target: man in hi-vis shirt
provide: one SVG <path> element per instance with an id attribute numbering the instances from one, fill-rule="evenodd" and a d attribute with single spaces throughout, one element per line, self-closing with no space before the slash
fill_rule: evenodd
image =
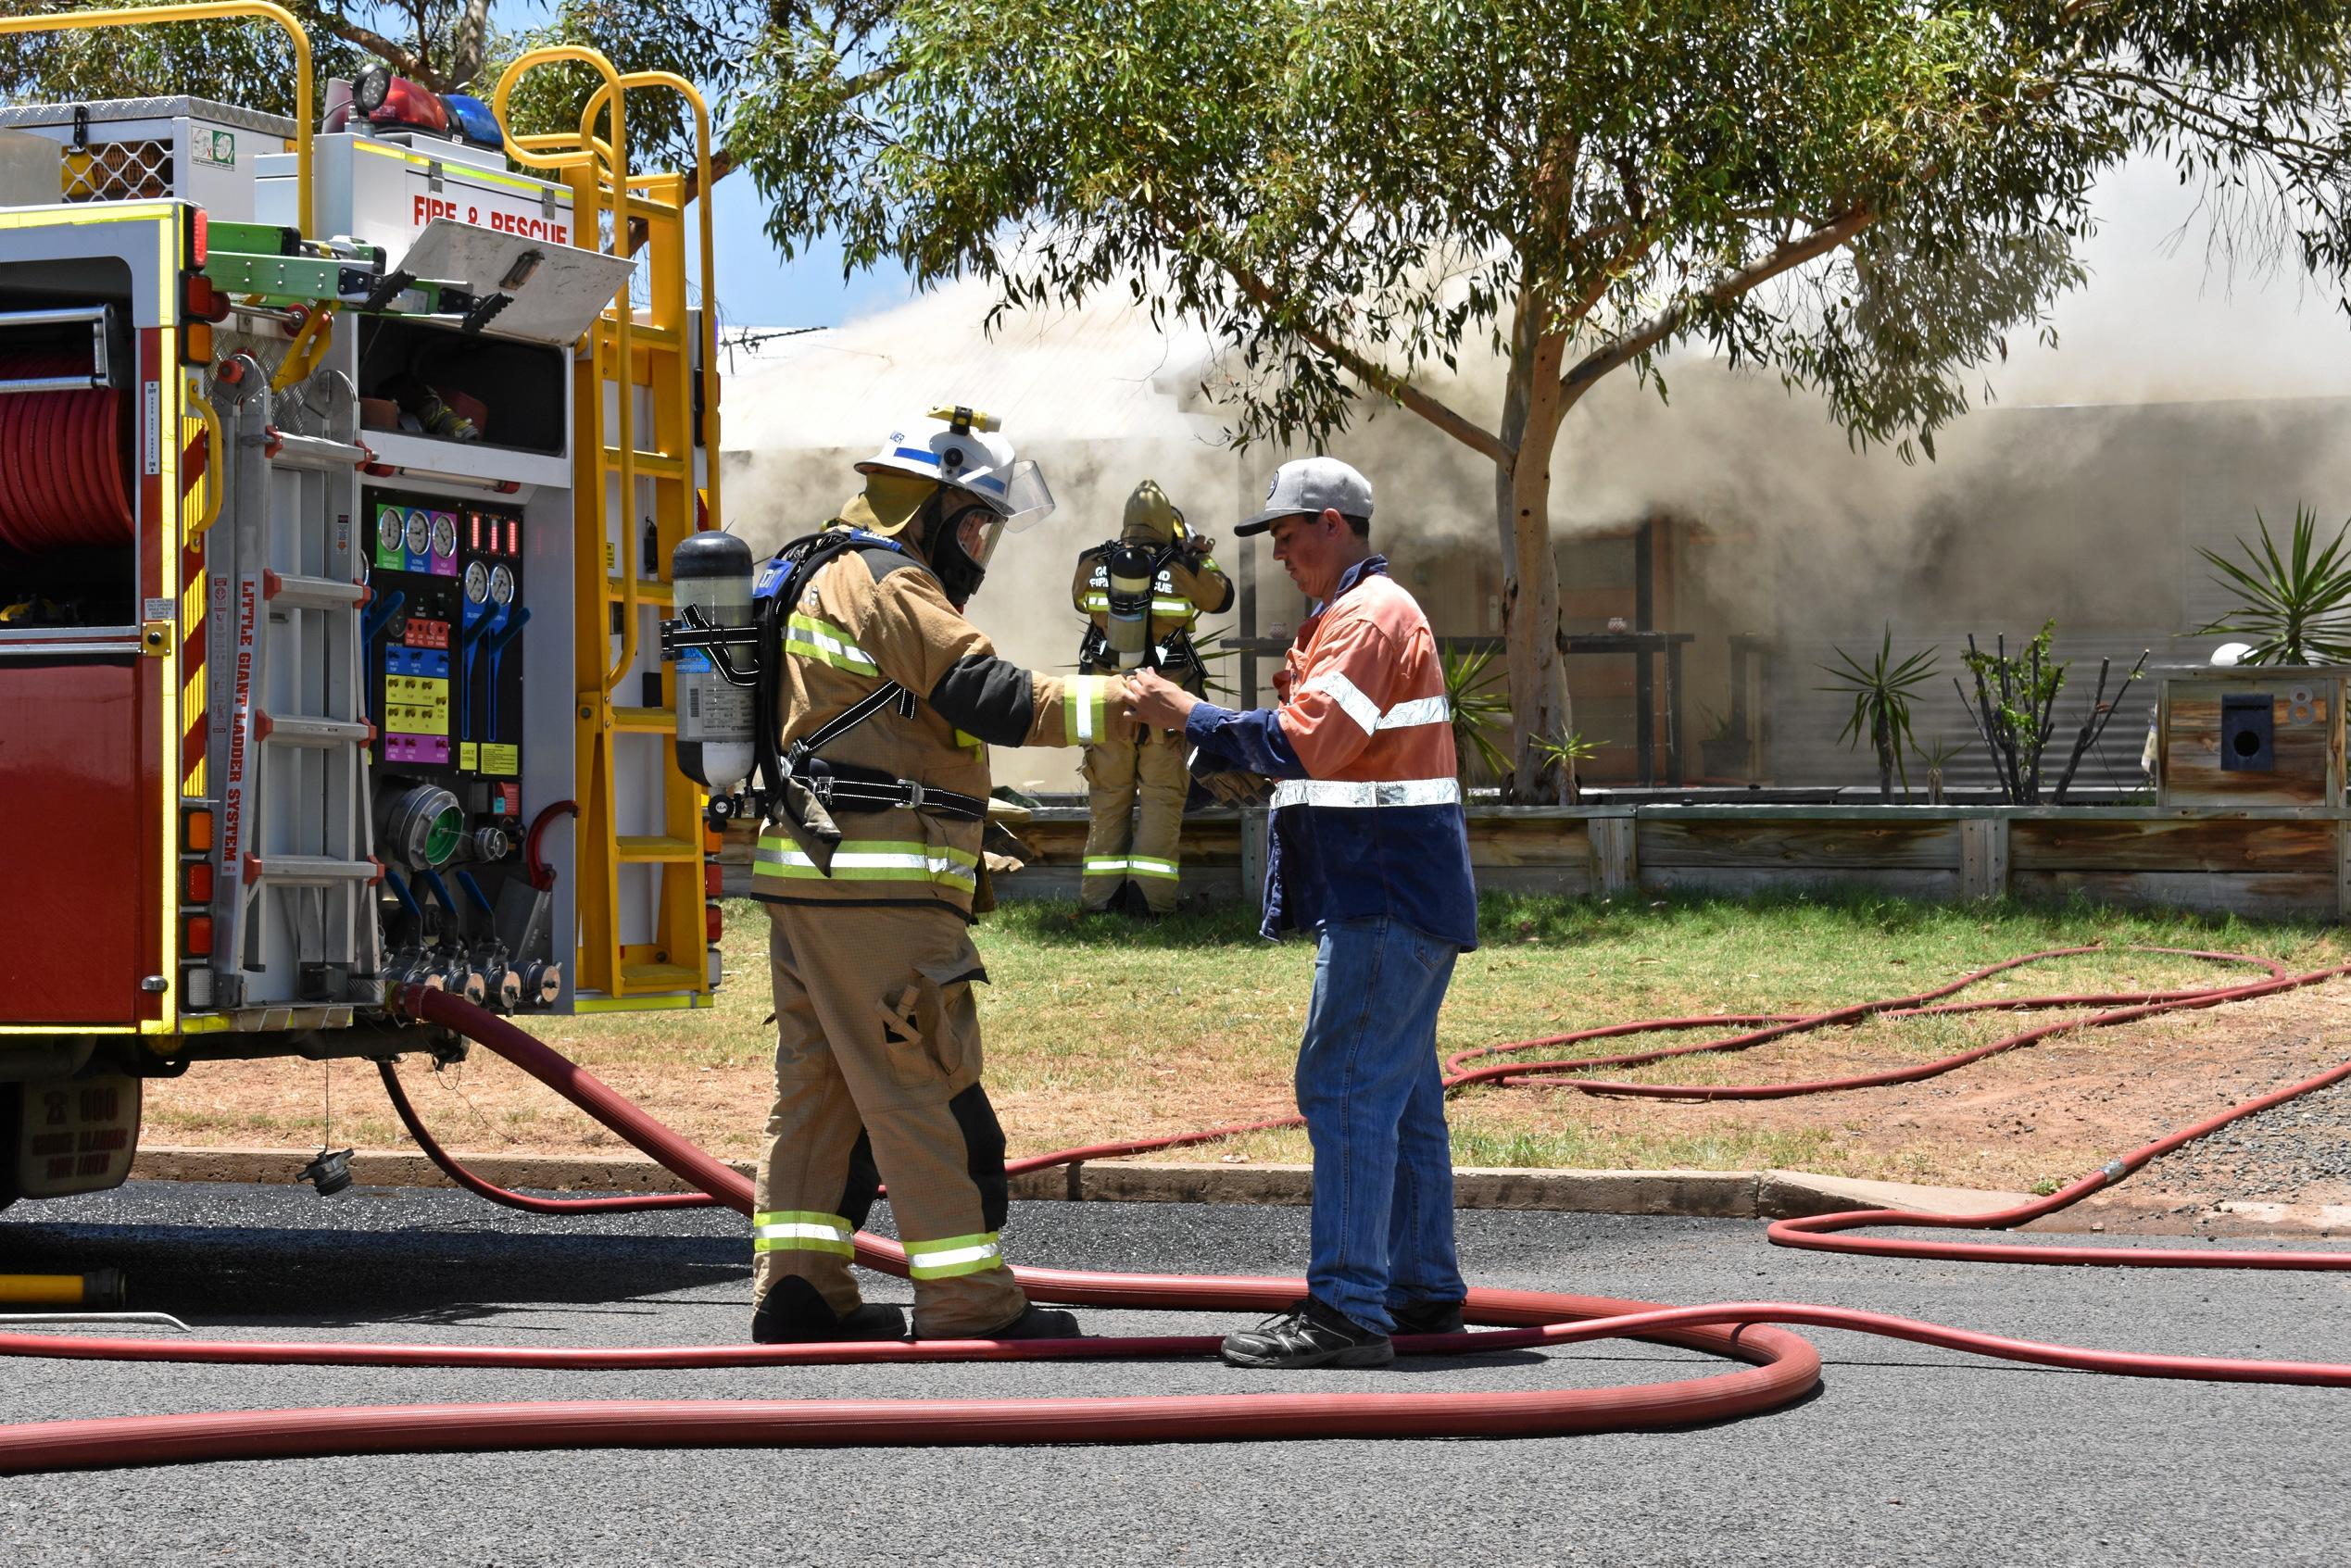
<path id="1" fill-rule="evenodd" d="M 1321 456 L 1282 465 L 1261 511 L 1236 527 L 1239 536 L 1271 531 L 1276 558 L 1314 604 L 1276 681 L 1280 707 L 1238 713 L 1201 699 L 1146 671 L 1131 677 L 1128 709 L 1138 722 L 1183 728 L 1198 769 L 1244 770 L 1274 780 L 1263 931 L 1316 934 L 1315 977 L 1295 1076 L 1314 1149 L 1309 1297 L 1287 1314 L 1224 1340 L 1226 1361 L 1257 1367 L 1374 1366 L 1394 1359 L 1389 1335 L 1457 1332 L 1465 1291 L 1454 1253 L 1451 1154 L 1435 1042 L 1436 1021 L 1458 953 L 1476 947 L 1476 905 L 1441 661 L 1425 615 L 1370 546 L 1371 484 L 1350 465 Z"/>

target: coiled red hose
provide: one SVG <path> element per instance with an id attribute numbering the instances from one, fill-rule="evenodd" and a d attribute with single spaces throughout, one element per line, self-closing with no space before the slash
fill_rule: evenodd
<path id="1" fill-rule="evenodd" d="M 1796 1303 L 1746 1302 L 1680 1308 L 1563 1295 L 1473 1289 L 1465 1316 L 1504 1331 L 1399 1340 L 1409 1353 L 1487 1351 L 1630 1335 L 1751 1361 L 1751 1367 L 1711 1377 L 1617 1388 L 1474 1394 L 1313 1395 L 974 1401 L 609 1401 L 209 1413 L 0 1426 L 0 1473 L 225 1458 L 528 1448 L 1230 1440 L 1306 1436 L 1515 1436 L 1686 1424 L 1778 1408 L 1817 1383 L 1817 1352 L 1779 1323 L 1835 1327 L 2019 1361 L 2126 1375 L 2351 1387 L 2351 1365 L 2143 1355 L 2009 1339 L 1879 1313 Z M 1210 1337 L 584 1350 L 93 1339 L 0 1334 L 0 1354 L 245 1363 L 619 1368 L 1197 1355 L 1213 1347 Z M 446 993 L 409 987 L 401 1003 L 418 1018 L 455 1029 L 521 1066 L 709 1197 L 747 1213 L 752 1201 L 748 1180 L 673 1135 L 584 1070 L 512 1025 Z M 1023 1268 L 1013 1273 L 1033 1298 L 1079 1304 L 1209 1310 L 1276 1310 L 1303 1290 L 1299 1280 L 1129 1275 Z M 1876 1211 L 1805 1222 L 1799 1245 L 2042 1261 L 2044 1248 L 1933 1251 L 1952 1245 L 1817 1235 L 1867 1223 L 1921 1224 L 1922 1216 Z M 2273 965 L 2269 981 L 2210 993 L 2171 993 L 2099 1016 L 2105 1022 L 2315 983 L 2351 967 L 2291 976 Z M 2229 1122 L 2351 1074 L 2351 1063 L 2180 1132 L 2117 1162 L 2128 1170 Z M 896 1244 L 861 1233 L 855 1256 L 869 1267 L 903 1276 L 905 1255 Z M 1828 1021 L 1912 1009 L 1957 986 L 1817 1017 Z M 2112 1165 L 2030 1210 L 2044 1213 L 2116 1179 Z M 2245 1259 L 2331 1255 L 2208 1253 L 2194 1265 L 2242 1264 Z M 1557 1064 L 1516 1066 L 1522 1075 Z"/>
<path id="2" fill-rule="evenodd" d="M 0 395 L 0 546 L 27 556 L 80 546 L 129 544 L 135 537 L 121 438 L 122 399 L 117 388 L 98 388 Z M 18 354 L 0 358 L 0 381 L 71 375 L 88 365 L 67 355 Z"/>

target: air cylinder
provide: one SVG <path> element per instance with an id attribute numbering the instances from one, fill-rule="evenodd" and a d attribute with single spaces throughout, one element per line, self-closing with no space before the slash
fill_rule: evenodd
<path id="1" fill-rule="evenodd" d="M 1154 553 L 1138 545 L 1121 543 L 1111 551 L 1107 563 L 1108 625 L 1105 635 L 1119 670 L 1138 669 L 1145 663 L 1150 645 L 1150 623 L 1155 571 Z"/>
<path id="2" fill-rule="evenodd" d="M 730 684 L 707 648 L 679 648 L 674 664 L 675 728 L 678 766 L 686 774 L 715 792 L 726 790 L 748 775 L 754 765 L 753 689 Z M 675 608 L 681 619 L 690 607 L 715 629 L 742 630 L 752 625 L 752 553 L 741 539 L 724 532 L 706 531 L 688 535 L 673 550 L 671 573 Z M 734 644 L 727 656 L 738 671 L 748 675 L 753 665 L 751 648 Z"/>

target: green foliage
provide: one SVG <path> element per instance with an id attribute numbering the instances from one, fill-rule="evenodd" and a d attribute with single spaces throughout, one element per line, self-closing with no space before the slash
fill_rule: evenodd
<path id="1" fill-rule="evenodd" d="M 2244 243 L 2298 241 L 2310 265 L 2339 274 L 2346 255 L 2338 72 L 2351 4 L 2219 0 L 2195 6 L 2049 6 L 2034 0 L 1804 0 L 1778 6 L 1511 0 L 1164 0 L 1144 6 L 1047 0 L 912 0 L 881 33 L 818 9 L 767 41 L 733 145 L 776 203 L 770 232 L 788 245 L 831 227 L 847 233 L 850 265 L 891 257 L 927 280 L 975 272 L 996 279 L 1008 305 L 1073 303 L 1106 287 L 1212 327 L 1233 349 L 1214 379 L 1242 436 L 1310 441 L 1346 423 L 1358 395 L 1392 397 L 1486 351 L 1524 362 L 1540 338 L 1559 338 L 1567 394 L 1624 365 L 1651 376 L 1658 355 L 1686 338 L 1821 390 L 1858 441 L 1924 439 L 1967 406 L 1966 369 L 1996 357 L 2083 275 L 2077 255 L 2094 176 L 2136 149 L 2169 157 L 2231 216 L 2267 197 L 2274 223 L 2226 231 Z"/>
<path id="2" fill-rule="evenodd" d="M 1831 647 L 1839 664 L 1819 666 L 1836 684 L 1816 689 L 1852 696 L 1853 708 L 1840 738 L 1857 750 L 1867 737 L 1878 756 L 1882 799 L 1892 800 L 1896 774 L 1905 798 L 1909 789 L 1904 755 L 1917 745 L 1912 732 L 1911 705 L 1920 687 L 1935 674 L 1938 656 L 1931 648 L 1914 653 L 1897 662 L 1891 658 L 1891 624 L 1885 630 L 1880 651 L 1867 665 L 1861 662 L 1841 647 Z"/>
<path id="3" fill-rule="evenodd" d="M 258 19 L 158 24 L 0 37 L 0 100 L 18 102 L 78 102 L 190 94 L 291 118 L 295 108 L 294 52 L 282 28 Z M 314 0 L 283 0 L 310 36 L 318 79 L 350 75 L 370 55 L 325 30 L 327 8 Z M 6 7 L 15 14 L 99 9 L 81 0 L 22 0 Z M 170 0 L 112 0 L 107 8 L 132 8 Z"/>
<path id="4" fill-rule="evenodd" d="M 1511 773 L 1510 755 L 1494 741 L 1496 733 L 1506 733 L 1509 712 L 1505 669 L 1497 662 L 1492 649 L 1445 652 L 1443 671 L 1458 769 L 1465 782 L 1474 777 L 1498 782 Z"/>
<path id="5" fill-rule="evenodd" d="M 1598 744 L 1583 736 L 1579 731 L 1570 729 L 1535 736 L 1532 745 L 1549 769 L 1565 769 L 1572 772 L 1574 767 L 1597 756 L 1599 749 Z"/>
<path id="6" fill-rule="evenodd" d="M 2235 633 L 2254 639 L 2244 663 L 2296 665 L 2351 661 L 2351 561 L 2344 551 L 2350 521 L 2323 550 L 2316 549 L 2317 513 L 2298 506 L 2289 550 L 2282 556 L 2260 513 L 2256 513 L 2260 537 L 2258 551 L 2250 541 L 2239 540 L 2250 570 L 2206 548 L 2198 552 L 2218 571 L 2215 580 L 2239 595 L 2239 605 L 2202 631 L 2206 633 Z"/>

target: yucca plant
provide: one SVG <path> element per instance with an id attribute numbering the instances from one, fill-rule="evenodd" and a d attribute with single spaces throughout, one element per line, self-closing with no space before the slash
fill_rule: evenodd
<path id="1" fill-rule="evenodd" d="M 1932 648 L 1915 653 L 1897 662 L 1891 659 L 1891 624 L 1887 626 L 1879 654 L 1866 666 L 1841 647 L 1831 646 L 1842 666 L 1818 666 L 1838 684 L 1815 689 L 1852 696 L 1854 708 L 1839 738 L 1857 750 L 1866 734 L 1877 753 L 1882 799 L 1893 800 L 1895 775 L 1900 774 L 1904 797 L 1909 793 L 1904 755 L 1915 746 L 1911 724 L 1911 704 L 1921 685 L 1934 674 L 1937 656 Z"/>
<path id="2" fill-rule="evenodd" d="M 1585 738 L 1579 732 L 1571 729 L 1556 733 L 1540 734 L 1530 737 L 1529 744 L 1540 761 L 1543 774 L 1547 777 L 1556 774 L 1560 782 L 1560 799 L 1563 804 L 1574 805 L 1579 802 L 1578 776 L 1580 765 L 1597 756 L 1598 745 Z"/>
<path id="3" fill-rule="evenodd" d="M 1447 652 L 1443 657 L 1443 671 L 1458 769 L 1465 784 L 1473 774 L 1498 780 L 1506 778 L 1512 771 L 1511 759 L 1492 737 L 1509 727 L 1509 708 L 1505 667 L 1498 663 L 1492 649 Z"/>
<path id="4" fill-rule="evenodd" d="M 2317 513 L 2309 508 L 2297 507 L 2290 548 L 2282 558 L 2260 513 L 2256 514 L 2260 534 L 2259 548 L 2241 538 L 2238 545 L 2250 564 L 2249 570 L 2207 548 L 2198 552 L 2218 571 L 2214 580 L 2240 596 L 2239 605 L 2199 634 L 2232 633 L 2252 639 L 2253 647 L 2241 663 L 2298 665 L 2351 661 L 2351 561 L 2344 554 L 2350 521 L 2322 551 L 2315 549 Z"/>

